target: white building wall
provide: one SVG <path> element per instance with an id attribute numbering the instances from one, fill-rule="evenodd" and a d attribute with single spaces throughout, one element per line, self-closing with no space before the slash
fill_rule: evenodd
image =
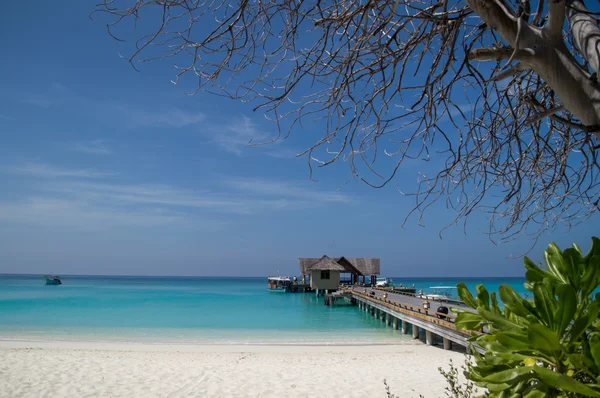
<path id="1" fill-rule="evenodd" d="M 330 271 L 330 279 L 321 279 L 321 271 L 311 271 L 310 278 L 310 284 L 312 289 L 329 290 L 333 290 L 338 288 L 340 281 L 340 271 Z"/>

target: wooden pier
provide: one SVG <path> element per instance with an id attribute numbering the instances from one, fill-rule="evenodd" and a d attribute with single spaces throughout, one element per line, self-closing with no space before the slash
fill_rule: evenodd
<path id="1" fill-rule="evenodd" d="M 357 286 L 351 286 L 325 296 L 325 304 L 332 305 L 340 299 L 344 299 L 358 306 L 360 310 L 366 311 L 397 330 L 401 329 L 403 334 L 412 333 L 413 338 L 418 339 L 420 329 L 424 329 L 426 345 L 434 345 L 434 336 L 441 336 L 443 343 L 444 349 L 451 349 L 453 343 L 466 347 L 472 347 L 479 352 L 483 353 L 483 349 L 477 346 L 473 346 L 467 341 L 471 336 L 473 332 L 457 329 L 454 323 L 455 315 L 450 313 L 437 312 L 437 308 L 441 305 L 461 308 L 468 310 L 472 310 L 457 300 L 443 300 L 437 301 L 433 298 L 427 297 L 421 297 L 412 293 L 397 292 L 387 289 Z M 424 308 L 424 301 L 428 303 L 428 308 Z"/>

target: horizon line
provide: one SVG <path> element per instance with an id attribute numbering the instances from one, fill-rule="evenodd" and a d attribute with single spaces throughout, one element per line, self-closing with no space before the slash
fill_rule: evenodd
<path id="1" fill-rule="evenodd" d="M 219 275 L 215 276 L 207 275 L 145 275 L 137 274 L 139 275 L 131 274 L 60 274 L 61 276 L 106 277 L 137 277 L 160 278 L 164 277 L 175 278 L 254 278 L 266 278 L 273 275 L 241 276 L 227 276 Z M 512 278 L 518 278 L 525 279 L 525 275 L 521 276 L 467 276 L 438 276 L 434 277 L 424 276 L 393 276 L 388 278 L 397 279 L 476 279 L 487 278 L 491 279 Z M 59 274 L 47 273 L 0 273 L 0 276 L 34 276 L 57 275 Z"/>

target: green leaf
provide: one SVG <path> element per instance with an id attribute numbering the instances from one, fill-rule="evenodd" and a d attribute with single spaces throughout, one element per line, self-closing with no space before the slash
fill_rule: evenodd
<path id="1" fill-rule="evenodd" d="M 560 350 L 560 344 L 558 336 L 552 331 L 540 324 L 531 324 L 528 328 L 528 337 L 530 341 L 532 346 L 537 349 L 553 352 Z"/>
<path id="2" fill-rule="evenodd" d="M 536 365 L 533 368 L 534 372 L 538 375 L 541 380 L 552 387 L 566 391 L 585 395 L 591 397 L 600 397 L 600 393 L 577 381 L 570 377 Z"/>
<path id="3" fill-rule="evenodd" d="M 547 267 L 550 273 L 551 274 L 562 283 L 570 283 L 564 272 L 565 270 L 563 255 L 561 251 L 557 245 L 554 242 L 550 244 L 545 252 L 545 258 Z"/>
<path id="4" fill-rule="evenodd" d="M 481 316 L 477 314 L 469 312 L 460 312 L 455 319 L 455 325 L 457 329 L 472 330 L 476 330 L 480 329 L 480 324 L 482 320 Z"/>
<path id="5" fill-rule="evenodd" d="M 569 285 L 563 285 L 556 286 L 556 290 L 558 298 L 558 307 L 554 315 L 556 330 L 561 336 L 571 323 L 577 309 L 577 298 L 575 290 Z"/>
<path id="6" fill-rule="evenodd" d="M 572 365 L 573 368 L 578 369 L 583 369 L 588 367 L 591 368 L 594 366 L 594 361 L 586 355 L 578 353 L 576 353 L 568 355 L 567 363 L 571 365 Z"/>
<path id="7" fill-rule="evenodd" d="M 528 336 L 522 333 L 496 332 L 495 336 L 498 342 L 504 346 L 514 351 L 531 350 L 532 347 L 528 338 Z"/>
<path id="8" fill-rule="evenodd" d="M 600 312 L 600 306 L 597 301 L 592 302 L 588 308 L 588 312 L 584 315 L 575 320 L 570 330 L 570 340 L 573 341 L 577 340 L 585 330 L 591 326 L 596 320 Z"/>
<path id="9" fill-rule="evenodd" d="M 553 324 L 553 314 L 554 314 L 552 302 L 553 299 L 549 291 L 547 290 L 547 286 L 543 283 L 536 283 L 534 286 L 534 302 L 539 315 L 540 320 L 549 326 Z"/>
<path id="10" fill-rule="evenodd" d="M 487 309 L 489 310 L 490 306 L 489 299 L 489 294 L 485 287 L 482 285 L 478 285 L 476 286 L 477 294 L 477 298 L 478 306 L 482 306 Z"/>
<path id="11" fill-rule="evenodd" d="M 599 278 L 598 273 L 600 270 L 598 266 L 592 266 L 587 262 L 586 262 L 582 277 L 580 283 L 581 292 L 584 297 L 587 297 L 597 286 Z"/>
<path id="12" fill-rule="evenodd" d="M 580 281 L 580 272 L 581 266 L 584 262 L 580 252 L 573 248 L 567 248 L 563 253 L 563 259 L 564 273 L 572 283 L 574 286 L 578 286 Z"/>
<path id="13" fill-rule="evenodd" d="M 524 299 L 510 286 L 506 284 L 504 284 L 499 287 L 499 293 L 500 297 L 506 308 L 510 309 L 514 313 L 519 316 L 524 317 L 531 313 L 523 304 Z"/>
<path id="14" fill-rule="evenodd" d="M 590 352 L 594 360 L 596 366 L 600 371 L 600 334 L 596 332 L 595 332 L 590 335 L 590 336 L 589 340 Z"/>
<path id="15" fill-rule="evenodd" d="M 523 396 L 525 398 L 544 398 L 547 396 L 546 393 L 538 390 L 533 390 Z"/>
<path id="16" fill-rule="evenodd" d="M 523 379 L 523 376 L 529 375 L 531 378 L 533 367 L 518 367 L 516 368 L 508 369 L 503 371 L 497 372 L 485 377 L 482 381 L 496 384 L 505 383 L 509 384 L 514 383 Z"/>
<path id="17" fill-rule="evenodd" d="M 496 297 L 496 293 L 495 292 L 491 292 L 490 294 L 491 306 L 491 310 L 496 313 L 499 314 L 503 313 L 502 312 L 500 308 Z"/>
<path id="18" fill-rule="evenodd" d="M 486 320 L 491 322 L 493 327 L 502 331 L 517 332 L 517 333 L 523 330 L 523 327 L 499 314 L 497 314 L 482 307 L 479 307 L 477 310 L 481 317 Z"/>
<path id="19" fill-rule="evenodd" d="M 585 263 L 586 262 L 590 262 L 589 261 L 592 256 L 600 256 L 600 239 L 597 237 L 592 237 L 592 243 L 591 247 L 589 251 L 584 258 Z"/>
<path id="20" fill-rule="evenodd" d="M 545 277 L 550 276 L 548 272 L 540 268 L 531 260 L 525 256 L 524 261 L 525 268 L 529 271 L 526 272 L 526 277 L 529 282 L 535 282 L 542 281 Z"/>
<path id="21" fill-rule="evenodd" d="M 491 392 L 498 392 L 506 390 L 512 387 L 512 385 L 511 384 L 503 383 L 491 383 L 487 385 L 487 389 Z"/>
<path id="22" fill-rule="evenodd" d="M 465 283 L 461 282 L 457 284 L 457 288 L 458 294 L 461 300 L 468 306 L 474 309 L 477 307 L 476 301 L 475 300 L 466 286 Z"/>

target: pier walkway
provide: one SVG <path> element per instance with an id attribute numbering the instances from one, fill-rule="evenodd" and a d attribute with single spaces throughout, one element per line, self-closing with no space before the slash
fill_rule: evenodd
<path id="1" fill-rule="evenodd" d="M 439 306 L 459 308 L 472 311 L 473 310 L 457 300 L 441 300 L 431 297 L 420 296 L 408 293 L 395 293 L 388 289 L 357 286 L 351 286 L 330 295 L 329 300 L 330 305 L 340 298 L 344 298 L 358 305 L 359 309 L 370 313 L 388 325 L 392 325 L 394 329 L 401 329 L 404 334 L 412 333 L 413 338 L 418 339 L 420 329 L 424 329 L 426 345 L 434 345 L 434 336 L 441 336 L 445 349 L 452 349 L 452 342 L 465 347 L 471 346 L 468 340 L 473 332 L 457 329 L 454 323 L 455 314 L 450 313 L 436 312 Z M 429 309 L 424 308 L 423 301 L 429 301 Z M 482 347 L 474 346 L 477 351 L 483 352 Z"/>

